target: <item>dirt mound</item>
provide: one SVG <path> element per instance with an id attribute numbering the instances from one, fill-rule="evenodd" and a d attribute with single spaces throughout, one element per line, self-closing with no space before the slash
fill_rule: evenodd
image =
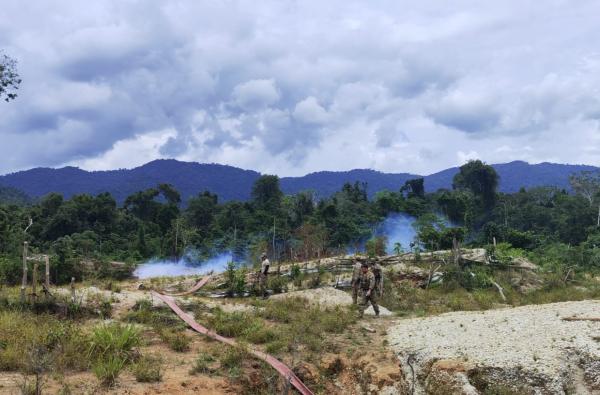
<path id="1" fill-rule="evenodd" d="M 444 383 L 465 393 L 474 388 L 480 391 L 488 389 L 499 390 L 509 390 L 525 393 L 564 394 L 566 389 L 574 385 L 579 371 L 583 373 L 586 387 L 597 391 L 600 373 L 595 367 L 600 366 L 600 343 L 597 339 L 600 331 L 600 322 L 582 321 L 563 321 L 561 317 L 580 316 L 598 316 L 600 301 L 582 301 L 528 306 L 482 312 L 455 312 L 434 317 L 403 320 L 388 330 L 389 343 L 399 356 L 407 378 L 412 366 L 415 371 L 417 393 L 425 393 L 426 388 Z M 450 361 L 441 365 L 440 360 Z"/>

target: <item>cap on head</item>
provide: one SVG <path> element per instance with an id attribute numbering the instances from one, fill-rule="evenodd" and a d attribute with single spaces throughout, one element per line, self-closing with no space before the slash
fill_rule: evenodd
<path id="1" fill-rule="evenodd" d="M 267 258 L 267 254 L 266 253 L 262 253 L 261 256 L 262 260 L 263 259 Z"/>
<path id="2" fill-rule="evenodd" d="M 364 261 L 361 265 L 362 268 L 367 268 L 369 267 L 367 263 L 365 262 Z"/>

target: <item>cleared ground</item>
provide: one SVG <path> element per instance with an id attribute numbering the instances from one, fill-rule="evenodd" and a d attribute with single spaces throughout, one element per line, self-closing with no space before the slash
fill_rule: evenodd
<path id="1" fill-rule="evenodd" d="M 575 393 L 599 393 L 592 390 L 600 388 L 600 322 L 588 321 L 564 321 L 562 317 L 600 317 L 600 300 L 579 301 L 509 308 L 479 312 L 452 312 L 433 317 L 409 319 L 398 321 L 388 331 L 389 344 L 396 351 L 403 363 L 405 373 L 410 377 L 410 367 L 407 361 L 410 354 L 417 379 L 416 393 L 423 393 L 427 383 L 427 376 L 436 368 L 447 371 L 466 392 L 487 386 L 508 387 L 517 381 L 522 382 L 511 389 L 516 392 L 529 393 L 560 394 L 578 389 Z M 582 377 L 585 383 L 578 382 Z"/>

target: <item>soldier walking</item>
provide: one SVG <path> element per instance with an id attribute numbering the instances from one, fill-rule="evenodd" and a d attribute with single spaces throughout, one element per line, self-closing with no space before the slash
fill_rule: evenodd
<path id="1" fill-rule="evenodd" d="M 259 274 L 259 292 L 263 299 L 266 299 L 267 295 L 267 278 L 270 266 L 270 262 L 267 257 L 267 253 L 261 253 L 261 268 Z"/>
<path id="2" fill-rule="evenodd" d="M 351 284 L 352 288 L 352 294 L 353 304 L 355 304 L 356 305 L 358 301 L 359 285 L 361 273 L 361 267 L 362 267 L 361 263 L 357 260 L 356 259 L 353 267 L 353 271 Z"/>
<path id="3" fill-rule="evenodd" d="M 376 293 L 378 298 L 382 298 L 383 296 L 383 278 L 382 267 L 376 262 L 374 262 L 371 268 L 372 271 L 374 275 L 375 279 L 376 287 L 375 285 Z"/>
<path id="4" fill-rule="evenodd" d="M 374 274 L 369 270 L 367 263 L 363 263 L 361 267 L 361 274 L 359 282 L 359 286 L 362 298 L 361 297 L 360 312 L 361 319 L 370 302 L 375 312 L 376 316 L 379 316 L 379 308 L 377 304 L 376 287 L 376 283 Z"/>

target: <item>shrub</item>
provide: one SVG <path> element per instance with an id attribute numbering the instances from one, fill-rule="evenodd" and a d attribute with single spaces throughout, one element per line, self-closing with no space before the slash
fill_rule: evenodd
<path id="1" fill-rule="evenodd" d="M 235 347 L 231 346 L 225 346 L 225 349 L 220 354 L 220 362 L 222 367 L 228 369 L 230 373 L 233 371 L 239 370 L 243 363 L 248 357 L 248 353 L 243 347 L 239 346 Z"/>
<path id="2" fill-rule="evenodd" d="M 87 367 L 86 360 L 81 358 L 81 354 L 85 354 L 87 338 L 81 333 L 79 329 L 68 321 L 61 321 L 50 315 L 45 314 L 37 315 L 27 312 L 0 311 L 0 370 L 11 371 L 31 371 L 36 366 L 43 362 L 44 366 L 53 371 L 62 371 L 66 369 L 78 369 Z"/>
<path id="3" fill-rule="evenodd" d="M 213 372 L 211 365 L 215 360 L 213 356 L 205 353 L 201 353 L 195 360 L 191 370 L 190 369 L 190 374 L 209 374 Z"/>
<path id="4" fill-rule="evenodd" d="M 300 266 L 298 264 L 294 263 L 291 267 L 290 274 L 290 278 L 293 280 L 295 280 L 300 277 L 302 273 L 301 272 Z"/>
<path id="5" fill-rule="evenodd" d="M 142 356 L 132 367 L 132 371 L 136 379 L 136 381 L 141 382 L 149 383 L 150 382 L 158 382 L 162 380 L 162 363 L 161 359 L 156 357 L 150 356 Z"/>
<path id="6" fill-rule="evenodd" d="M 218 333 L 224 336 L 231 337 L 240 337 L 251 343 L 258 344 L 266 343 L 275 339 L 277 335 L 273 330 L 267 327 L 263 321 L 247 312 L 237 312 L 227 313 L 217 309 L 209 320 L 211 326 Z"/>
<path id="7" fill-rule="evenodd" d="M 171 310 L 165 307 L 152 307 L 152 302 L 148 299 L 142 299 L 137 301 L 132 310 L 125 316 L 125 320 L 129 322 L 135 322 L 156 327 L 168 326 L 172 328 L 174 327 L 178 329 L 184 329 L 185 327 L 177 316 L 172 313 Z"/>
<path id="8" fill-rule="evenodd" d="M 159 334 L 162 340 L 165 341 L 172 350 L 178 352 L 187 352 L 190 348 L 191 338 L 182 332 L 168 329 L 159 330 Z"/>
<path id="9" fill-rule="evenodd" d="M 0 283 L 16 284 L 20 281 L 22 274 L 22 267 L 20 261 L 16 259 L 9 257 L 4 256 L 0 256 Z"/>
<path id="10" fill-rule="evenodd" d="M 376 256 L 382 256 L 386 254 L 387 237 L 383 236 L 379 236 L 371 239 L 366 242 L 366 247 L 367 255 L 372 258 Z"/>
<path id="11" fill-rule="evenodd" d="M 135 356 L 134 349 L 141 345 L 141 339 L 139 331 L 132 325 L 123 325 L 116 323 L 104 325 L 95 328 L 92 334 L 88 354 L 90 358 L 99 361 L 107 361 L 114 365 L 119 360 L 126 362 L 133 361 Z"/>
<path id="12" fill-rule="evenodd" d="M 286 277 L 275 274 L 271 275 L 270 275 L 268 279 L 267 286 L 269 289 L 273 290 L 274 293 L 279 293 L 286 292 L 287 290 L 288 280 Z"/>
<path id="13" fill-rule="evenodd" d="M 100 381 L 103 386 L 109 387 L 113 386 L 121 371 L 125 365 L 126 361 L 122 356 L 118 355 L 112 355 L 105 358 L 97 360 L 94 364 L 92 369 L 94 373 Z"/>

